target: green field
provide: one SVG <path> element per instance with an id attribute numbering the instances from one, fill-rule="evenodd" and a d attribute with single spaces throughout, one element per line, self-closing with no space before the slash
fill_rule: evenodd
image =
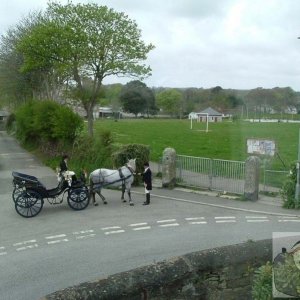
<path id="1" fill-rule="evenodd" d="M 247 138 L 253 138 L 270 139 L 275 141 L 278 154 L 269 161 L 275 169 L 285 169 L 281 159 L 288 168 L 290 164 L 297 159 L 298 147 L 298 140 L 300 124 L 288 123 L 264 123 L 234 122 L 209 123 L 208 128 L 209 132 L 205 132 L 206 124 L 202 123 L 193 122 L 193 128 L 191 131 L 191 125 L 189 120 L 128 119 L 123 119 L 116 121 L 108 119 L 94 121 L 95 137 L 99 131 L 109 129 L 113 135 L 114 142 L 122 144 L 135 143 L 145 144 L 150 146 L 151 156 L 151 161 L 158 161 L 162 155 L 163 151 L 166 147 L 171 147 L 175 149 L 177 154 L 184 155 L 231 160 L 243 161 L 248 157 L 246 144 Z"/>

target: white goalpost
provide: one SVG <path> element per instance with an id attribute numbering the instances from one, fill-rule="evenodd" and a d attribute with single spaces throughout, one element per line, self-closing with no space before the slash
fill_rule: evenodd
<path id="1" fill-rule="evenodd" d="M 205 115 L 206 117 L 206 130 L 204 131 L 208 132 L 208 120 L 209 114 L 207 113 L 198 113 L 197 116 L 201 115 Z M 189 128 L 193 129 L 193 118 L 191 115 L 191 127 Z M 197 118 L 197 122 L 199 122 L 199 118 Z"/>

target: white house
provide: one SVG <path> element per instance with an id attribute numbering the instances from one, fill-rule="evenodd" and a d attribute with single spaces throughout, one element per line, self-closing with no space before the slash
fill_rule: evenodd
<path id="1" fill-rule="evenodd" d="M 222 122 L 223 116 L 222 114 L 215 110 L 210 107 L 209 107 L 204 110 L 199 112 L 191 112 L 189 115 L 189 119 L 195 119 L 199 122 L 206 122 L 208 117 L 208 122 Z"/>

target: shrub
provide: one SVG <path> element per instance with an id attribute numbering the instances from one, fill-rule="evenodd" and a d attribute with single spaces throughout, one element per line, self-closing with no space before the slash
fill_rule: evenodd
<path id="1" fill-rule="evenodd" d="M 113 153 L 112 158 L 114 166 L 118 168 L 122 166 L 130 159 L 136 158 L 136 173 L 141 173 L 145 170 L 143 170 L 143 166 L 144 162 L 148 162 L 149 160 L 150 154 L 150 150 L 149 146 L 140 144 L 127 144 L 129 145 L 124 145 L 117 151 Z M 141 179 L 137 176 L 135 176 L 134 185 L 138 185 Z"/>
<path id="2" fill-rule="evenodd" d="M 297 180 L 297 173 L 296 162 L 291 165 L 290 173 L 287 179 L 283 184 L 282 188 L 280 192 L 281 196 L 283 200 L 283 207 L 288 208 L 299 208 L 299 206 L 296 200 L 295 199 L 295 191 Z"/>
<path id="3" fill-rule="evenodd" d="M 15 125 L 16 117 L 14 113 L 11 113 L 8 117 L 6 121 L 5 125 L 7 132 L 9 132 L 13 133 L 15 130 Z"/>
<path id="4" fill-rule="evenodd" d="M 272 298 L 272 265 L 269 261 L 267 264 L 262 266 L 255 271 L 252 288 L 252 296 L 254 300 L 271 300 Z"/>
<path id="5" fill-rule="evenodd" d="M 19 108 L 16 113 L 16 133 L 19 140 L 24 143 L 33 143 L 36 145 L 40 145 L 43 143 L 49 143 L 54 145 L 61 144 L 71 144 L 79 133 L 83 128 L 83 120 L 69 108 L 62 106 L 55 102 L 50 100 L 48 101 L 32 101 L 28 102 Z"/>

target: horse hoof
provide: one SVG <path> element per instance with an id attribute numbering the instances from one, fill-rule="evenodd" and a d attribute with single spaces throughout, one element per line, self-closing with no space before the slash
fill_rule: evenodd
<path id="1" fill-rule="evenodd" d="M 134 203 L 130 203 L 130 206 L 134 206 Z"/>
<path id="2" fill-rule="evenodd" d="M 123 203 L 127 202 L 127 201 L 123 199 Z"/>
<path id="3" fill-rule="evenodd" d="M 94 203 L 94 206 L 98 206 L 98 203 Z"/>
<path id="4" fill-rule="evenodd" d="M 102 202 L 106 205 L 107 203 L 107 201 Z"/>

